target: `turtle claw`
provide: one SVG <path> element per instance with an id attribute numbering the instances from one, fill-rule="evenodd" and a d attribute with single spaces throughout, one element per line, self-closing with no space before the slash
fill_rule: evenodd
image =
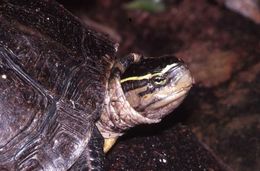
<path id="1" fill-rule="evenodd" d="M 107 153 L 112 147 L 116 142 L 118 138 L 119 137 L 114 137 L 112 138 L 105 138 L 104 140 L 104 144 L 103 149 L 104 153 Z"/>

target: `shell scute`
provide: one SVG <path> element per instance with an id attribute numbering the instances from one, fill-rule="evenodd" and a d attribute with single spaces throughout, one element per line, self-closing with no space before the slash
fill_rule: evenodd
<path id="1" fill-rule="evenodd" d="M 0 3 L 0 97 L 0 169 L 13 170 L 17 169 L 24 170 L 50 170 L 54 169 L 65 170 L 71 167 L 87 148 L 93 134 L 94 122 L 99 116 L 103 104 L 107 81 L 111 63 L 115 59 L 116 45 L 105 37 L 86 27 L 65 9 L 54 1 L 37 0 L 30 1 L 22 0 L 18 1 L 12 0 L 5 0 Z M 100 139 L 96 146 L 102 146 Z"/>

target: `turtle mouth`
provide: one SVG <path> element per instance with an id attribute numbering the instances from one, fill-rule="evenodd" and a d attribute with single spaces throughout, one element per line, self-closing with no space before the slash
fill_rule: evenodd
<path id="1" fill-rule="evenodd" d="M 193 82 L 194 84 L 194 79 L 192 78 L 190 73 L 189 70 L 181 68 L 180 68 L 178 72 L 175 77 L 177 77 L 178 78 L 174 78 L 171 82 L 152 94 L 151 96 L 154 96 L 151 98 L 154 98 L 153 102 L 148 105 L 147 104 L 146 110 L 155 110 L 163 107 L 171 103 L 172 103 L 172 107 L 173 109 L 177 107 L 182 101 L 183 98 L 186 97 L 187 94 L 192 86 Z"/>

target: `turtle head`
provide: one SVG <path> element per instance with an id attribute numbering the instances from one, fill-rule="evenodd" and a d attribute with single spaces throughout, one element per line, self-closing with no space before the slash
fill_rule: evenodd
<path id="1" fill-rule="evenodd" d="M 135 54 L 131 54 L 115 62 L 107 87 L 107 96 L 106 94 L 104 109 L 100 119 L 96 124 L 105 140 L 105 151 L 107 151 L 115 141 L 118 136 L 122 135 L 125 131 L 134 126 L 139 124 L 156 123 L 174 110 L 183 100 L 191 88 L 193 83 L 193 79 L 190 72 L 184 62 L 177 58 L 171 55 L 163 56 L 155 58 L 156 57 L 145 57 Z"/>
<path id="2" fill-rule="evenodd" d="M 192 86 L 193 79 L 187 67 L 184 62 L 177 58 L 169 55 L 155 58 L 144 57 L 139 63 L 131 65 L 123 75 L 120 82 L 126 98 L 130 105 L 140 114 L 145 117 L 154 121 L 154 122 L 158 122 L 164 117 L 168 114 L 172 112 L 183 100 Z"/>

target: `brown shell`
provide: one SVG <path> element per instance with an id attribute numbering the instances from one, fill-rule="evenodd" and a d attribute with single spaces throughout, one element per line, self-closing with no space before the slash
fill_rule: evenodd
<path id="1" fill-rule="evenodd" d="M 0 170 L 67 170 L 80 158 L 88 160 L 92 157 L 89 153 L 94 150 L 89 145 L 93 138 L 94 122 L 99 116 L 103 101 L 110 66 L 109 61 L 114 60 L 116 50 L 115 44 L 99 34 L 83 26 L 79 21 L 60 5 L 50 0 L 0 0 Z M 94 144 L 101 147 L 102 143 L 98 140 Z M 101 166 L 89 166 L 89 160 L 86 167 L 91 168 Z"/>

